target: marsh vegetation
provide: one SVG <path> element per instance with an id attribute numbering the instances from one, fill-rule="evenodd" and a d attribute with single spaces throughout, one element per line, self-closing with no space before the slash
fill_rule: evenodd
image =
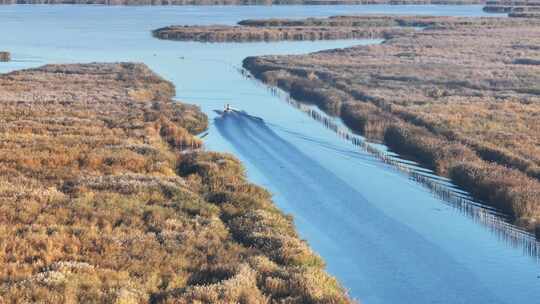
<path id="1" fill-rule="evenodd" d="M 364 135 L 384 141 L 391 148 L 422 163 L 439 174 L 447 176 L 480 199 L 510 215 L 515 223 L 531 231 L 540 233 L 540 151 L 538 147 L 540 130 L 536 127 L 539 111 L 540 22 L 533 19 L 482 18 L 412 16 L 337 16 L 328 18 L 247 20 L 241 21 L 238 26 L 222 26 L 202 27 L 196 26 L 168 27 L 154 31 L 154 35 L 163 39 L 207 41 L 232 41 L 315 40 L 353 38 L 385 38 L 384 44 L 373 46 L 361 46 L 340 50 L 332 50 L 301 56 L 270 56 L 246 59 L 243 66 L 264 82 L 280 87 L 290 93 L 292 97 L 315 104 L 328 113 L 340 116 L 347 125 Z"/>
<path id="2" fill-rule="evenodd" d="M 260 20 L 254 19 L 242 20 L 235 26 L 218 25 L 206 26 L 169 26 L 157 29 L 152 32 L 154 37 L 167 40 L 211 42 L 238 42 L 281 41 L 291 40 L 296 41 L 305 41 L 348 39 L 373 39 L 378 38 L 389 39 L 395 36 L 401 36 L 413 33 L 419 28 L 437 26 L 447 26 L 472 22 L 467 19 L 451 17 L 409 16 L 395 16 L 373 15 L 371 16 L 338 16 L 326 18 L 290 19 L 266 19 Z"/>
<path id="3" fill-rule="evenodd" d="M 359 30 L 353 27 L 328 27 L 324 26 L 312 27 L 305 27 L 301 26 L 293 27 L 288 26 L 282 27 L 271 27 L 233 26 L 167 26 L 153 31 L 153 36 L 160 39 L 183 41 L 214 42 L 255 42 L 264 41 L 268 42 L 275 41 L 298 41 L 311 40 L 309 41 L 324 40 L 354 39 L 388 37 L 402 31 L 394 28 L 382 28 L 372 29 L 368 31 L 364 30 Z"/>
<path id="4" fill-rule="evenodd" d="M 490 13 L 499 13 L 508 14 L 509 17 L 522 18 L 540 18 L 540 1 L 530 0 L 523 1 L 519 0 L 491 0 L 486 2 L 486 4 L 483 11 Z"/>
<path id="5" fill-rule="evenodd" d="M 540 23 L 533 19 L 461 18 L 434 18 L 424 30 L 392 37 L 380 45 L 354 47 L 342 50 L 332 50 L 298 56 L 269 56 L 245 59 L 244 66 L 264 82 L 281 87 L 297 99 L 314 103 L 329 113 L 340 116 L 351 128 L 369 137 L 382 140 L 394 150 L 415 159 L 442 175 L 451 177 L 453 181 L 471 192 L 478 198 L 510 215 L 515 223 L 531 231 L 539 232 L 540 210 L 540 169 L 539 130 L 536 122 L 540 114 L 538 85 L 540 72 L 537 62 L 540 57 Z M 272 23 L 276 21 L 249 21 L 258 24 Z M 280 20 L 281 25 L 288 23 Z"/>
<path id="6" fill-rule="evenodd" d="M 203 151 L 201 140 L 194 136 L 207 128 L 207 118 L 197 107 L 171 101 L 175 88 L 141 64 L 120 63 L 115 64 L 53 65 L 1 75 L 0 84 L 0 200 L 0 298 L 7 303 L 270 303 L 350 303 L 349 299 L 337 281 L 325 272 L 323 262 L 297 235 L 291 218 L 276 209 L 268 192 L 248 182 L 241 164 L 231 155 Z"/>

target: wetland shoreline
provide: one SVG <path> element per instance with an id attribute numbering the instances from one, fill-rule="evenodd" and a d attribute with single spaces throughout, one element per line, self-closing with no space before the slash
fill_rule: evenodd
<path id="1" fill-rule="evenodd" d="M 411 157 L 441 175 L 446 176 L 481 200 L 511 216 L 514 223 L 538 235 L 540 231 L 540 162 L 534 155 L 535 132 L 531 129 L 526 135 L 530 139 L 518 141 L 511 135 L 505 137 L 473 123 L 468 113 L 485 113 L 497 122 L 502 122 L 507 112 L 517 117 L 506 123 L 531 125 L 537 112 L 538 94 L 534 87 L 536 64 L 539 56 L 535 38 L 540 28 L 539 22 L 533 19 L 430 17 L 371 16 L 344 17 L 312 18 L 301 20 L 242 20 L 237 27 L 223 27 L 230 35 L 185 35 L 182 39 L 196 39 L 210 41 L 247 41 L 264 39 L 271 36 L 272 40 L 289 39 L 290 35 L 271 35 L 264 31 L 297 32 L 297 39 L 324 39 L 324 35 L 311 35 L 311 32 L 328 30 L 363 33 L 384 33 L 390 25 L 402 26 L 391 35 L 380 35 L 386 39 L 382 45 L 354 47 L 342 50 L 330 50 L 302 56 L 269 56 L 245 59 L 243 66 L 259 79 L 268 84 L 277 86 L 290 93 L 293 98 L 315 104 L 328 113 L 340 116 L 349 127 L 363 135 L 381 140 L 398 153 Z M 500 44 L 508 52 L 503 56 L 490 51 L 488 47 Z M 518 75 L 513 78 L 494 72 L 502 66 Z M 512 40 L 516 31 L 531 39 L 517 43 Z M 407 27 L 423 27 L 423 31 L 403 30 Z M 247 34 L 234 35 L 238 30 Z M 454 55 L 447 49 L 457 49 Z M 503 146 L 496 144 L 503 138 Z M 501 127 L 500 132 L 511 132 Z M 183 27 L 189 32 L 195 28 Z M 203 34 L 206 28 L 198 27 Z M 443 113 L 452 112 L 452 117 Z M 523 83 L 518 79 L 529 79 Z"/>
<path id="2" fill-rule="evenodd" d="M 332 50 L 304 56 L 294 56 L 247 58 L 243 66 L 264 82 L 278 86 L 297 99 L 315 103 L 328 113 L 340 116 L 347 125 L 361 134 L 382 140 L 396 152 L 409 156 L 441 175 L 446 176 L 481 200 L 511 216 L 515 224 L 539 235 L 540 199 L 539 167 L 534 155 L 539 155 L 526 149 L 534 148 L 534 130 L 526 136 L 533 136 L 512 148 L 512 135 L 505 137 L 508 148 L 501 147 L 488 129 L 478 130 L 474 125 L 469 129 L 460 128 L 455 122 L 473 120 L 466 115 L 486 111 L 493 114 L 489 109 L 514 112 L 519 118 L 509 123 L 529 125 L 537 111 L 538 94 L 534 89 L 534 82 L 504 84 L 503 90 L 509 91 L 502 94 L 497 85 L 513 80 L 494 74 L 484 79 L 470 70 L 474 66 L 482 66 L 483 73 L 501 67 L 496 62 L 504 62 L 508 68 L 525 77 L 535 75 L 536 68 L 532 63 L 538 55 L 534 50 L 534 39 L 523 45 L 510 42 L 512 32 L 527 29 L 533 38 L 538 29 L 535 21 L 509 22 L 504 19 L 492 20 L 471 19 L 467 22 L 434 26 L 421 32 L 395 37 L 378 46 L 356 47 L 343 50 Z M 481 60 L 485 46 L 493 43 L 498 44 L 500 39 L 506 39 L 505 48 L 512 50 L 533 50 L 533 52 L 516 52 L 503 58 L 489 52 L 487 60 Z M 463 55 L 447 53 L 449 45 L 467 54 L 477 53 L 477 56 L 460 65 Z M 459 41 L 464 35 L 474 35 L 478 40 L 466 39 L 468 45 Z M 346 57 L 348 69 L 345 73 L 341 72 L 339 62 L 344 62 Z M 442 111 L 448 111 L 459 117 L 446 116 Z M 483 29 L 489 33 L 491 40 L 481 33 Z M 475 101 L 469 103 L 462 99 L 468 97 Z M 481 132 L 473 137 L 467 134 L 472 132 Z M 521 60 L 518 56 L 525 56 L 529 60 Z M 525 114 L 522 110 L 531 112 L 533 116 Z M 364 72 L 354 73 L 351 68 Z M 456 79 L 465 76 L 464 81 Z"/>
<path id="3" fill-rule="evenodd" d="M 324 271 L 324 262 L 297 235 L 292 220 L 275 207 L 267 191 L 248 182 L 241 164 L 233 155 L 202 151 L 202 141 L 195 136 L 207 128 L 207 117 L 196 107 L 173 101 L 175 86 L 155 74 L 143 64 L 124 63 L 110 64 L 87 64 L 52 65 L 0 75 L 1 136 L 0 155 L 0 240 L 6 251 L 0 257 L 0 297 L 7 302 L 34 301 L 54 302 L 58 301 L 141 302 L 162 303 L 225 302 L 260 303 L 265 301 L 351 303 L 341 285 Z"/>
<path id="4" fill-rule="evenodd" d="M 303 54 L 373 42 L 363 41 L 330 41 L 238 44 L 230 45 L 171 42 L 154 39 L 149 30 L 173 24 L 234 24 L 243 19 L 340 15 L 354 12 L 362 14 L 384 10 L 406 14 L 484 15 L 479 7 L 313 7 L 211 7 L 182 7 L 113 8 L 102 6 L 20 6 L 0 7 L 3 18 L 4 46 L 14 54 L 14 61 L 0 65 L 4 72 L 36 67 L 47 63 L 78 62 L 146 62 L 156 73 L 176 84 L 178 99 L 197 105 L 208 115 L 209 123 L 204 139 L 206 149 L 232 153 L 245 164 L 249 180 L 265 187 L 272 193 L 276 206 L 285 213 L 293 214 L 298 232 L 327 263 L 327 271 L 337 277 L 353 297 L 368 303 L 484 303 L 524 303 L 538 297 L 537 258 L 521 251 L 527 248 L 518 234 L 521 230 L 510 224 L 507 229 L 496 224 L 503 216 L 490 225 L 490 208 L 483 205 L 450 205 L 401 173 L 340 138 L 335 133 L 286 103 L 286 94 L 276 90 L 283 98 L 273 95 L 267 85 L 250 76 L 246 81 L 238 72 L 238 65 L 248 56 Z M 265 121 L 263 125 L 240 117 L 217 122 L 214 110 L 221 109 L 225 102 Z M 70 284 L 85 276 L 82 270 L 61 269 L 61 264 L 50 268 L 50 273 L 40 269 L 37 279 L 46 273 L 49 278 L 61 277 L 61 273 L 78 272 Z M 115 235 L 115 241 L 139 244 L 151 239 Z M 188 277 L 172 275 L 167 282 L 170 289 L 183 283 L 178 279 Z M 326 116 L 314 106 L 306 106 L 343 127 L 339 119 Z M 206 267 L 205 271 L 218 274 L 217 268 Z M 54 284 L 54 281 L 45 280 L 39 284 Z M 157 215 L 146 218 L 150 224 Z M 123 203 L 118 210 L 128 210 Z M 130 285 L 127 292 L 138 289 Z"/>

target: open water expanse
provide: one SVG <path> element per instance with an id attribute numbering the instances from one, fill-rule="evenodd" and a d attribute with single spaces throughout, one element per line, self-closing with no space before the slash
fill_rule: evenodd
<path id="1" fill-rule="evenodd" d="M 290 101 L 253 80 L 247 79 L 237 70 L 246 56 L 269 54 L 295 54 L 381 41 L 338 41 L 220 44 L 163 41 L 152 38 L 150 30 L 173 24 L 233 24 L 239 20 L 251 18 L 328 16 L 349 14 L 390 13 L 469 16 L 484 15 L 480 6 L 345 6 L 119 7 L 85 6 L 16 6 L 0 6 L 0 49 L 12 52 L 13 62 L 0 63 L 0 73 L 52 63 L 141 61 L 177 86 L 177 99 L 199 105 L 209 116 L 211 124 L 205 140 L 207 149 L 230 152 L 242 160 L 252 181 L 265 187 L 273 193 L 276 204 L 285 212 L 293 215 L 300 233 L 325 260 L 329 272 L 336 276 L 354 297 L 365 303 L 538 303 L 540 299 L 540 267 L 537 241 L 506 223 L 494 211 L 467 200 L 443 199 L 424 186 L 339 136 L 330 128 L 306 114 L 310 109 Z M 220 117 L 214 112 L 226 103 L 247 112 Z"/>

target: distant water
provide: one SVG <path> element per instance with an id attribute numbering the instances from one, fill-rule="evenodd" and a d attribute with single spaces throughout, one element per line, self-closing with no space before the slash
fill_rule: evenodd
<path id="1" fill-rule="evenodd" d="M 336 135 L 335 128 L 310 114 L 314 110 L 298 105 L 253 81 L 247 80 L 237 71 L 242 59 L 250 55 L 303 53 L 380 41 L 331 41 L 230 44 L 211 44 L 154 40 L 149 30 L 172 24 L 233 24 L 241 19 L 391 13 L 467 16 L 484 16 L 480 6 L 285 6 L 263 7 L 113 7 L 91 6 L 0 6 L 0 48 L 13 52 L 14 62 L 0 64 L 0 73 L 50 63 L 109 61 L 136 61 L 145 63 L 176 85 L 178 99 L 197 104 L 209 115 L 211 123 L 206 142 L 209 149 L 235 153 L 245 164 L 251 179 L 274 193 L 274 199 L 281 209 L 294 215 L 300 233 L 325 260 L 329 270 L 349 289 L 352 296 L 366 303 L 531 303 L 540 298 L 540 268 L 531 237 L 508 225 L 490 209 L 468 200 L 467 195 L 456 189 L 455 193 L 467 199 L 462 201 L 442 197 L 343 138 Z M 217 118 L 213 110 L 222 108 L 226 102 L 262 120 L 241 114 Z M 324 118 L 341 127 L 340 121 Z"/>

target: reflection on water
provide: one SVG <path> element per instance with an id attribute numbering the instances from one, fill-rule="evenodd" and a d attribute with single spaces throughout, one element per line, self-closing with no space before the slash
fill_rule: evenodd
<path id="1" fill-rule="evenodd" d="M 263 84 L 258 81 L 245 69 L 237 69 L 247 80 L 252 80 L 260 84 L 268 90 L 275 96 L 285 101 L 290 105 L 304 113 L 327 128 L 335 132 L 337 136 L 366 152 L 377 160 L 406 175 L 412 180 L 422 185 L 442 201 L 455 208 L 478 223 L 484 225 L 502 241 L 515 248 L 521 248 L 524 254 L 530 256 L 540 263 L 540 241 L 532 234 L 509 223 L 507 216 L 493 208 L 473 198 L 467 193 L 451 183 L 449 179 L 435 175 L 431 170 L 422 167 L 418 164 L 401 158 L 393 153 L 388 153 L 386 149 L 382 149 L 380 144 L 374 145 L 362 137 L 354 134 L 346 127 L 342 123 L 338 123 L 335 118 L 325 114 L 312 105 L 295 100 L 290 95 L 276 87 Z"/>

